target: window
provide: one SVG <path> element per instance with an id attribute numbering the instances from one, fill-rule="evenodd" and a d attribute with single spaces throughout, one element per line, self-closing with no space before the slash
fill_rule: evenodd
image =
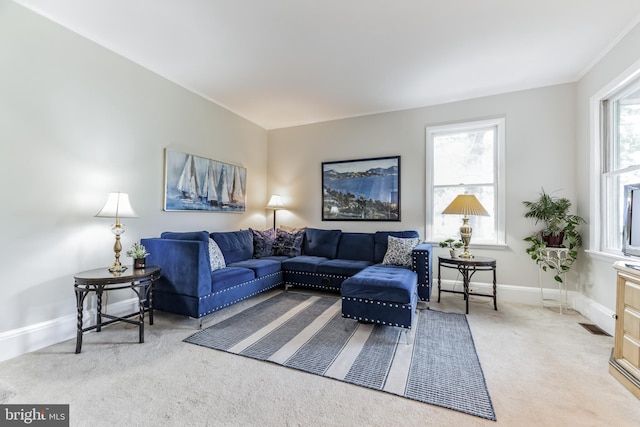
<path id="1" fill-rule="evenodd" d="M 426 239 L 433 242 L 443 240 L 450 237 L 458 238 L 462 221 L 458 215 L 445 215 L 441 213 L 457 195 L 465 193 L 474 194 L 489 213 L 489 217 L 471 216 L 469 222 L 473 229 L 472 244 L 505 245 L 504 208 L 504 133 L 505 122 L 504 118 L 427 127 L 427 168 L 426 181 L 427 195 L 426 199 L 427 207 Z"/>
<path id="2" fill-rule="evenodd" d="M 622 245 L 624 218 L 624 185 L 640 183 L 640 78 L 627 84 L 601 101 L 601 126 L 600 130 L 601 138 L 601 207 L 601 251 L 616 254 L 621 251 Z"/>

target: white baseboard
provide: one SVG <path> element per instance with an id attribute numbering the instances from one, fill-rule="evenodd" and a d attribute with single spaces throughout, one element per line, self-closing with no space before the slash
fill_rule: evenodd
<path id="1" fill-rule="evenodd" d="M 76 337 L 76 315 L 74 314 L 5 332 L 0 333 L 0 362 Z M 594 301 L 574 291 L 569 291 L 568 296 L 568 305 L 605 331 L 612 335 L 615 327 L 614 312 Z M 498 310 L 501 302 L 518 303 L 528 305 L 541 305 L 540 289 L 536 287 L 528 287 L 498 284 L 497 288 Z M 138 306 L 138 298 L 134 298 L 108 305 L 109 313 L 118 316 L 129 314 L 137 310 Z M 472 282 L 470 288 L 478 293 L 487 294 L 492 294 L 492 285 Z M 460 281 L 442 280 L 443 289 L 452 289 L 454 285 L 456 290 L 461 290 L 462 286 Z M 83 321 L 85 327 L 89 325 L 89 319 L 95 319 L 96 312 L 93 308 L 84 310 Z M 545 298 L 559 299 L 559 289 L 545 288 Z M 437 301 L 437 282 L 434 281 L 434 287 L 431 294 L 431 301 Z M 75 345 L 69 349 L 75 352 Z"/>
<path id="2" fill-rule="evenodd" d="M 614 336 L 615 322 L 614 315 L 615 313 L 606 307 L 575 291 L 569 291 L 567 294 L 567 301 L 568 307 L 573 309 L 588 319 L 593 323 L 610 334 Z M 498 284 L 497 289 L 498 310 L 501 302 L 507 302 L 541 306 L 541 295 L 539 287 L 528 287 Z M 471 282 L 470 289 L 483 294 L 492 294 L 492 285 L 485 283 L 479 283 Z M 560 290 L 556 288 L 544 288 L 544 299 L 560 300 Z M 443 289 L 452 289 L 454 285 L 456 290 L 462 290 L 462 284 L 460 281 L 446 280 L 442 280 L 442 285 Z M 432 301 L 437 301 L 437 281 L 432 290 L 431 297 Z"/>
<path id="3" fill-rule="evenodd" d="M 74 314 L 0 333 L 0 362 L 6 360 L 64 341 L 75 338 L 77 331 L 77 316 Z M 122 301 L 108 305 L 108 313 L 116 316 L 120 316 L 132 313 L 138 309 L 138 298 L 133 298 L 128 300 Z M 83 323 L 84 327 L 89 325 L 89 319 L 95 320 L 96 312 L 95 308 L 83 310 Z M 69 350 L 75 352 L 75 345 Z"/>
<path id="4" fill-rule="evenodd" d="M 613 336 L 615 329 L 615 312 L 600 304 L 581 294 L 576 294 L 576 310 L 592 322 L 608 333 Z"/>

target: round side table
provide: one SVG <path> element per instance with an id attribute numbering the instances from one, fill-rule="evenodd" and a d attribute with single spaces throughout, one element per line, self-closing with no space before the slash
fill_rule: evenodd
<path id="1" fill-rule="evenodd" d="M 136 269 L 130 268 L 122 272 L 110 272 L 107 267 L 77 273 L 74 277 L 75 281 L 74 286 L 77 308 L 77 329 L 76 354 L 81 352 L 83 333 L 94 329 L 99 333 L 103 326 L 120 321 L 139 326 L 139 342 L 144 343 L 144 313 L 149 312 L 149 324 L 153 325 L 153 285 L 160 276 L 161 268 L 156 266 L 148 266 L 143 269 Z M 102 313 L 102 299 L 103 293 L 121 289 L 131 289 L 138 296 L 139 306 L 139 311 L 120 317 Z M 92 292 L 96 293 L 97 303 L 96 323 L 83 329 L 83 308 L 86 297 Z M 135 316 L 139 316 L 139 320 L 130 320 Z M 103 318 L 109 319 L 104 322 Z"/>
<path id="2" fill-rule="evenodd" d="M 463 258 L 455 258 L 444 256 L 438 256 L 438 302 L 440 302 L 440 296 L 441 292 L 445 292 L 463 294 L 466 301 L 466 314 L 469 314 L 469 287 L 472 276 L 479 271 L 493 271 L 493 294 L 479 294 L 474 292 L 473 295 L 480 296 L 492 297 L 494 302 L 494 309 L 497 310 L 496 266 L 496 260 L 493 258 L 485 257 Z M 457 269 L 463 277 L 463 291 L 447 290 L 441 289 L 441 267 L 448 268 Z"/>

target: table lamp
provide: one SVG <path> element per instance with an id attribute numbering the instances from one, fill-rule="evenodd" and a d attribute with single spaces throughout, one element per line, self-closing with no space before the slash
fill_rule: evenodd
<path id="1" fill-rule="evenodd" d="M 468 259 L 473 258 L 468 249 L 470 243 L 472 232 L 472 228 L 468 223 L 469 220 L 468 215 L 490 216 L 489 214 L 475 196 L 476 195 L 466 194 L 458 195 L 442 212 L 442 214 L 452 214 L 463 215 L 463 223 L 460 229 L 460 236 L 464 246 L 463 253 L 458 257 Z"/>
<path id="2" fill-rule="evenodd" d="M 95 216 L 99 217 L 116 218 L 115 224 L 112 225 L 112 231 L 115 236 L 115 242 L 114 246 L 115 260 L 113 264 L 109 269 L 110 272 L 120 272 L 125 271 L 128 267 L 121 265 L 119 259 L 122 248 L 120 240 L 120 235 L 124 233 L 125 229 L 123 223 L 122 225 L 119 218 L 134 218 L 139 217 L 133 209 L 130 203 L 128 194 L 119 192 L 117 193 L 109 193 L 108 198 L 104 206 Z"/>
<path id="3" fill-rule="evenodd" d="M 266 206 L 267 209 L 271 209 L 274 210 L 273 219 L 273 228 L 275 231 L 276 227 L 276 211 L 282 209 L 284 209 L 284 205 L 282 199 L 280 195 L 275 194 L 273 195 L 272 195 L 267 205 Z"/>

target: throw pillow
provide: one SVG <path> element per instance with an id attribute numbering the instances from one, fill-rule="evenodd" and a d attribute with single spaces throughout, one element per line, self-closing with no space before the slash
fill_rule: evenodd
<path id="1" fill-rule="evenodd" d="M 294 227 L 290 226 L 280 225 L 279 228 L 285 231 L 292 232 L 296 232 L 305 230 L 305 227 Z"/>
<path id="2" fill-rule="evenodd" d="M 255 258 L 259 258 L 273 255 L 272 254 L 273 246 L 276 238 L 276 234 L 274 229 L 270 229 L 262 231 L 251 229 L 253 236 L 254 251 L 253 256 Z"/>
<path id="3" fill-rule="evenodd" d="M 383 259 L 383 264 L 391 265 L 395 265 L 407 267 L 411 267 L 412 263 L 412 252 L 419 242 L 419 238 L 397 238 L 392 236 L 388 236 L 388 241 L 387 250 Z"/>
<path id="4" fill-rule="evenodd" d="M 273 255 L 280 256 L 285 256 L 292 257 L 301 255 L 305 231 L 301 230 L 296 232 L 289 232 L 279 228 L 276 233 L 276 238 L 273 247 Z"/>
<path id="5" fill-rule="evenodd" d="M 211 271 L 213 271 L 227 267 L 226 266 L 225 259 L 219 247 L 215 241 L 211 238 L 209 238 L 209 251 L 210 263 Z"/>

